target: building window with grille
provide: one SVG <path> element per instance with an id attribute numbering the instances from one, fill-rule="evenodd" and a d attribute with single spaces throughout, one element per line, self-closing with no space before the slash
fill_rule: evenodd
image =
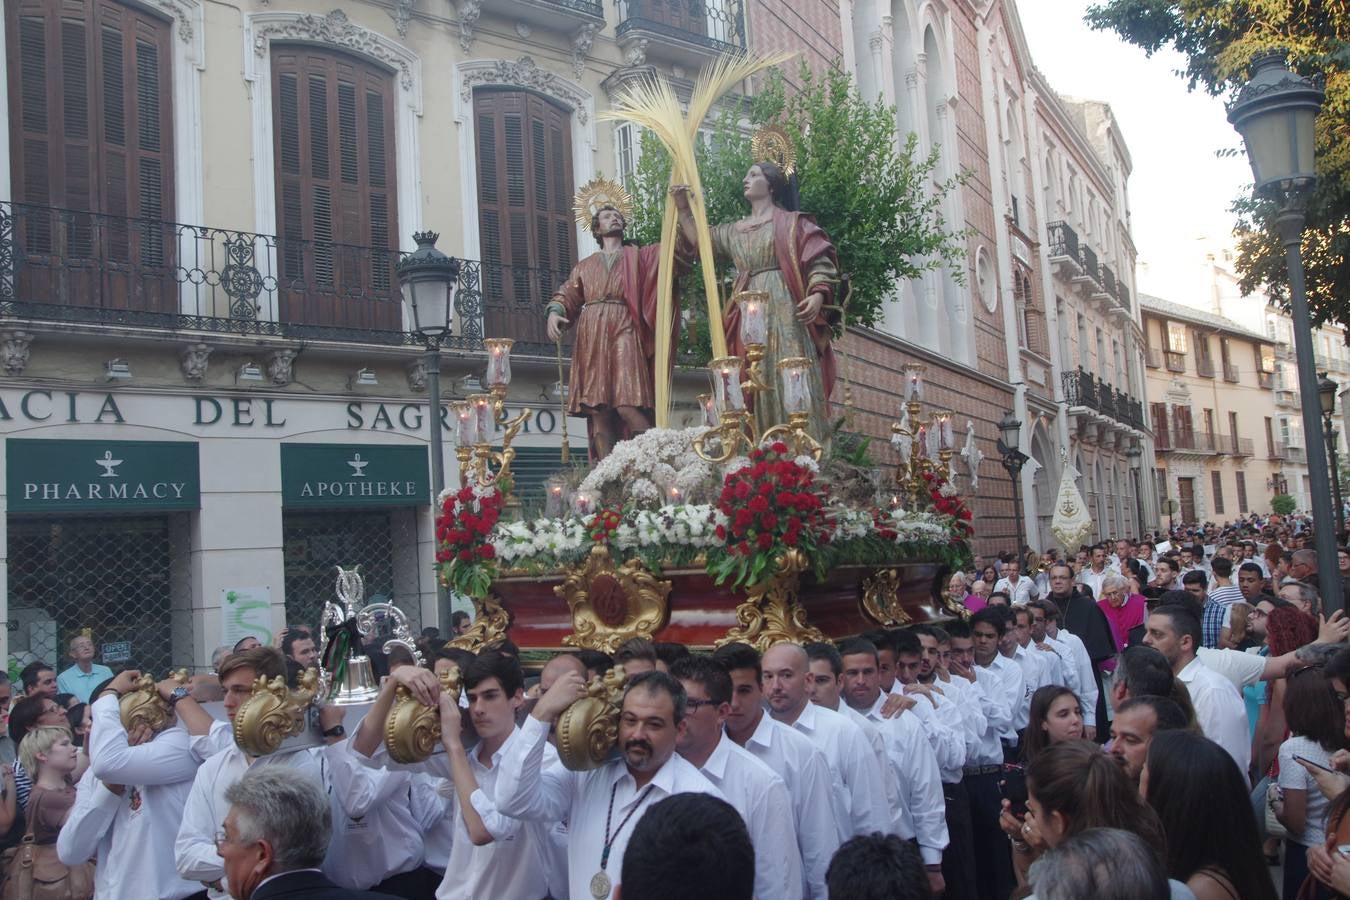
<path id="1" fill-rule="evenodd" d="M 272 54 L 274 154 L 279 262 L 282 278 L 279 314 L 282 321 L 394 332 L 402 329 L 401 299 L 393 268 L 397 261 L 398 230 L 394 121 L 394 73 L 355 56 L 318 47 L 273 44 Z"/>
<path id="2" fill-rule="evenodd" d="M 1217 471 L 1211 471 L 1211 484 L 1213 508 L 1214 514 L 1221 515 L 1225 513 L 1221 472 Z"/>
<path id="3" fill-rule="evenodd" d="M 1239 471 L 1235 473 L 1238 505 L 1238 512 L 1245 515 L 1249 510 L 1246 484 L 1244 472 Z"/>
<path id="4" fill-rule="evenodd" d="M 570 116 L 565 110 L 529 91 L 481 89 L 474 92 L 474 102 L 480 239 L 487 334 L 510 334 L 518 340 L 545 342 L 543 306 L 569 273 L 576 259 L 575 228 L 572 218 L 573 183 Z"/>
<path id="5" fill-rule="evenodd" d="M 616 162 L 617 174 L 621 183 L 631 190 L 641 157 L 641 142 L 642 132 L 637 126 L 630 123 L 625 123 L 615 126 Z"/>

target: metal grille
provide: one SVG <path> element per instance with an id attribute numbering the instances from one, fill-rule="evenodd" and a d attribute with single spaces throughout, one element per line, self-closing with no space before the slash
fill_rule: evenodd
<path id="1" fill-rule="evenodd" d="M 131 665 L 159 676 L 174 666 L 192 666 L 192 616 L 187 576 L 187 546 L 173 534 L 188 535 L 187 527 L 171 528 L 174 515 L 119 518 L 39 519 L 10 518 L 8 533 L 10 651 L 22 660 L 26 652 L 61 669 L 66 668 L 65 649 L 70 637 L 89 627 L 101 660 L 109 644 L 129 643 L 129 659 L 103 659 L 114 671 Z"/>
<path id="2" fill-rule="evenodd" d="M 417 510 L 409 508 L 398 510 L 358 511 L 335 511 L 320 513 L 284 513 L 285 575 L 285 606 L 287 623 L 317 626 L 325 602 L 335 599 L 336 566 L 360 566 L 367 602 L 392 601 L 407 614 L 414 635 L 421 627 L 416 531 Z"/>

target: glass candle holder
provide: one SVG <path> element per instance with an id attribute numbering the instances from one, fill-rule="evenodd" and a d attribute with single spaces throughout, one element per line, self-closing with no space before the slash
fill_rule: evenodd
<path id="1" fill-rule="evenodd" d="M 548 479 L 546 483 L 544 515 L 550 518 L 558 518 L 562 516 L 564 511 L 564 496 L 566 484 L 560 476 L 553 476 Z"/>
<path id="2" fill-rule="evenodd" d="M 710 366 L 713 380 L 715 404 L 720 413 L 731 411 L 741 411 L 745 409 L 745 401 L 740 379 L 742 362 L 740 358 L 732 356 L 713 360 Z"/>
<path id="3" fill-rule="evenodd" d="M 906 402 L 918 402 L 922 400 L 924 385 L 923 375 L 924 366 L 911 364 L 902 368 L 906 378 L 905 395 Z"/>
<path id="4" fill-rule="evenodd" d="M 673 506 L 682 504 L 684 501 L 682 490 L 675 486 L 671 486 L 666 491 L 668 504 Z"/>
<path id="5" fill-rule="evenodd" d="M 508 338 L 490 338 L 483 341 L 488 357 L 486 377 L 486 384 L 490 387 L 510 385 L 511 377 L 510 352 L 515 340 Z"/>
<path id="6" fill-rule="evenodd" d="M 702 394 L 697 397 L 702 416 L 702 423 L 705 427 L 712 428 L 716 428 L 720 423 L 720 417 L 712 394 Z"/>
<path id="7" fill-rule="evenodd" d="M 746 291 L 736 295 L 736 300 L 740 306 L 740 335 L 743 345 L 764 345 L 767 341 L 767 328 L 766 307 L 769 295 L 762 291 Z"/>
<path id="8" fill-rule="evenodd" d="M 472 408 L 474 417 L 478 443 L 490 443 L 495 435 L 496 427 L 495 415 L 491 396 L 486 394 L 475 394 L 469 396 L 468 401 Z"/>
<path id="9" fill-rule="evenodd" d="M 784 411 L 789 414 L 809 412 L 812 400 L 809 377 L 811 361 L 803 357 L 789 357 L 778 361 L 778 368 L 781 386 L 781 400 Z"/>
<path id="10" fill-rule="evenodd" d="M 589 491 L 577 491 L 573 498 L 572 504 L 573 512 L 578 516 L 585 518 L 594 514 L 596 505 L 596 499 L 593 493 Z"/>
<path id="11" fill-rule="evenodd" d="M 478 442 L 477 420 L 471 405 L 468 401 L 455 401 L 449 404 L 454 420 L 456 441 L 459 446 L 471 446 Z"/>
<path id="12" fill-rule="evenodd" d="M 953 448 L 954 437 L 952 419 L 952 414 L 945 412 L 939 415 L 937 424 L 939 433 L 938 442 L 939 449 L 948 450 Z"/>

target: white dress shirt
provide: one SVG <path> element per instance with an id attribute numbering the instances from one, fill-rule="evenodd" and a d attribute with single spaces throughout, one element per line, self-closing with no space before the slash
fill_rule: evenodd
<path id="1" fill-rule="evenodd" d="M 801 855 L 805 896 L 817 900 L 826 898 L 825 876 L 829 863 L 841 842 L 836 817 L 825 813 L 833 808 L 833 793 L 830 769 L 824 755 L 806 736 L 775 720 L 766 712 L 761 712 L 759 722 L 743 747 L 771 770 L 783 776 L 792 799 L 797 842 Z"/>
<path id="2" fill-rule="evenodd" d="M 875 831 L 889 834 L 892 830 L 892 811 L 887 808 L 884 770 L 863 730 L 844 714 L 808 702 L 792 727 L 810 739 L 823 753 L 830 767 L 836 800 L 836 814 L 842 809 L 846 814 L 839 824 L 841 834 L 849 837 L 870 834 Z"/>
<path id="3" fill-rule="evenodd" d="M 945 697 L 961 714 L 962 729 L 965 745 L 961 763 L 962 767 L 970 765 L 970 759 L 976 753 L 982 737 L 988 727 L 987 708 L 990 703 L 978 681 L 972 682 L 958 676 L 952 676 L 947 679 L 935 678 L 932 685 L 943 691 Z M 953 773 L 958 781 L 962 776 L 962 770 Z M 944 770 L 943 777 L 946 783 L 949 779 L 949 774 Z"/>
<path id="4" fill-rule="evenodd" d="M 946 823 L 946 810 L 940 773 L 935 756 L 918 718 L 909 710 L 889 719 L 881 717 L 881 709 L 888 696 L 882 691 L 866 715 L 880 731 L 886 744 L 889 761 L 895 773 L 904 807 L 907 811 L 925 865 L 940 864 L 943 850 L 949 841 Z"/>
<path id="5" fill-rule="evenodd" d="M 1177 674 L 1178 679 L 1187 685 L 1196 714 L 1197 721 L 1206 737 L 1223 747 L 1233 758 L 1245 780 L 1250 765 L 1251 743 L 1245 706 L 1242 696 L 1228 679 L 1208 668 L 1196 657 Z"/>
<path id="6" fill-rule="evenodd" d="M 1052 641 L 1069 648 L 1072 653 L 1072 664 L 1068 658 L 1064 658 L 1066 669 L 1071 667 L 1075 669 L 1078 686 L 1075 690 L 1082 702 L 1084 726 L 1096 727 L 1096 712 L 1099 696 L 1094 666 L 1081 638 L 1064 628 L 1059 628 Z"/>
<path id="7" fill-rule="evenodd" d="M 1016 584 L 1006 577 L 1000 578 L 996 583 L 991 593 L 1006 592 L 1015 606 L 1023 606 L 1032 599 L 1040 596 L 1040 590 L 1034 581 L 1026 576 L 1019 575 Z"/>
<path id="8" fill-rule="evenodd" d="M 413 772 L 410 795 L 410 812 L 422 838 L 424 850 L 424 866 L 442 875 L 447 867 L 453 842 L 454 826 L 453 805 L 450 800 L 454 792 L 453 786 L 449 781 L 421 772 Z"/>
<path id="9" fill-rule="evenodd" d="M 1102 595 L 1101 590 L 1104 579 L 1109 575 L 1120 575 L 1119 570 L 1113 570 L 1110 565 L 1104 565 L 1102 572 L 1095 572 L 1090 565 L 1080 571 L 1077 581 L 1081 584 L 1088 586 L 1092 591 L 1092 598 L 1094 602 L 1101 599 Z"/>
<path id="10" fill-rule="evenodd" d="M 802 877 L 801 858 L 796 839 L 789 793 L 782 778 L 723 733 L 717 746 L 699 771 L 715 785 L 742 817 L 751 838 L 755 855 L 755 897 L 778 898 L 798 900 L 802 897 Z"/>
<path id="11" fill-rule="evenodd" d="M 1041 642 L 1049 649 L 1044 649 L 1030 640 L 1027 645 L 1021 648 L 1042 669 L 1042 682 L 1040 686 L 1050 685 L 1072 687 L 1060 657 L 1048 642 Z"/>
<path id="12" fill-rule="evenodd" d="M 58 854 L 68 866 L 96 857 L 95 891 L 100 900 L 178 900 L 201 890 L 200 884 L 179 877 L 170 854 L 163 850 L 173 843 L 198 764 L 189 753 L 189 736 L 180 724 L 175 724 L 141 746 L 129 747 L 121 722 L 117 697 L 107 696 L 93 703 L 90 748 L 91 765 L 80 780 L 75 805 L 56 842 Z M 121 797 L 108 790 L 104 784 L 125 785 Z"/>
<path id="13" fill-rule="evenodd" d="M 612 885 L 617 885 L 628 840 L 644 812 L 665 797 L 680 793 L 707 793 L 725 800 L 721 792 L 691 764 L 675 754 L 652 775 L 646 787 L 639 789 L 624 760 L 612 760 L 594 770 L 574 773 L 561 765 L 544 766 L 544 749 L 550 726 L 530 715 L 504 747 L 498 763 L 495 790 L 495 807 L 502 815 L 552 824 L 566 819 L 569 827 L 568 862 L 570 893 L 573 898 L 590 897 L 590 880 L 601 868 L 607 813 L 610 820 L 611 850 L 605 870 Z M 632 818 L 621 828 L 617 827 L 632 811 Z"/>
<path id="14" fill-rule="evenodd" d="M 1226 678 L 1240 691 L 1246 686 L 1253 685 L 1262 680 L 1268 658 L 1253 652 L 1247 652 L 1224 648 L 1209 648 L 1201 647 L 1196 650 L 1197 659 L 1207 668 Z"/>
<path id="15" fill-rule="evenodd" d="M 1022 731 L 1029 724 L 1029 715 L 1030 699 L 1039 688 L 1050 683 L 1049 676 L 1046 665 L 1040 661 L 1041 651 L 1035 651 L 1035 656 L 1020 646 L 1016 646 L 1012 656 L 1005 658 L 1021 669 L 1023 678 L 1023 696 L 1017 708 L 1014 719 L 1015 731 Z"/>
<path id="16" fill-rule="evenodd" d="M 349 741 L 342 741 L 330 753 L 332 758 L 347 757 L 343 764 L 334 764 L 329 771 L 333 796 L 342 800 L 342 806 L 333 806 L 333 828 L 328 855 L 323 867 L 324 874 L 340 886 L 356 890 L 368 889 L 395 875 L 411 871 L 421 866 L 424 856 L 423 835 L 416 825 L 411 806 L 411 773 L 367 766 L 363 758 L 351 748 Z"/>
<path id="17" fill-rule="evenodd" d="M 951 780 L 959 780 L 965 754 L 965 740 L 961 729 L 959 712 L 940 695 L 935 692 L 930 699 L 922 695 L 908 695 L 904 693 L 904 685 L 897 681 L 893 692 L 914 701 L 916 705 L 909 711 L 915 714 L 923 728 L 925 736 L 933 750 L 940 770 L 947 772 L 957 771 L 957 776 Z"/>
<path id="18" fill-rule="evenodd" d="M 1024 728 L 1027 717 L 1027 693 L 1022 668 L 1017 662 L 996 653 L 989 666 L 980 666 L 977 662 L 974 667 L 978 679 L 983 681 L 988 695 L 993 702 L 991 706 L 1000 712 L 989 717 L 991 728 L 996 728 L 996 735 L 999 741 L 1005 740 L 1016 744 L 1019 716 Z M 983 766 L 1003 763 L 1003 755 L 1001 745 L 990 744 L 987 736 L 981 747 L 981 762 L 970 764 Z"/>
<path id="19" fill-rule="evenodd" d="M 914 837 L 912 822 L 902 800 L 899 785 L 889 759 L 885 741 L 876 725 L 863 714 L 842 701 L 835 711 L 845 716 L 860 729 L 871 747 L 881 773 L 885 795 L 885 807 L 892 825 L 892 832 L 909 841 Z"/>

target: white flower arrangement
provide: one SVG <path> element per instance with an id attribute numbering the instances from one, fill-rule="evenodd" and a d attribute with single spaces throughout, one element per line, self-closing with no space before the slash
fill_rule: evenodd
<path id="1" fill-rule="evenodd" d="M 641 551 L 659 548 L 675 549 L 679 548 L 708 549 L 721 543 L 715 534 L 718 525 L 726 526 L 726 517 L 714 506 L 707 504 L 667 505 L 654 510 L 637 509 L 629 512 L 611 536 L 611 544 L 619 551 Z M 532 561 L 548 564 L 579 553 L 591 544 L 585 520 L 573 517 L 566 519 L 539 518 L 531 522 L 500 523 L 492 532 L 491 539 L 498 558 L 507 566 Z"/>
<path id="2" fill-rule="evenodd" d="M 896 531 L 895 543 L 945 543 L 950 540 L 952 532 L 950 518 L 928 511 L 909 511 L 897 508 L 886 513 L 884 519 L 890 528 Z"/>
<path id="3" fill-rule="evenodd" d="M 826 519 L 829 524 L 829 536 L 832 544 L 864 537 L 875 529 L 872 517 L 868 510 L 851 507 L 836 503 L 832 503 L 825 509 Z"/>
<path id="4" fill-rule="evenodd" d="M 701 499 L 698 495 L 711 491 L 713 474 L 710 466 L 693 452 L 692 441 L 707 430 L 698 427 L 685 429 L 650 429 L 637 437 L 617 443 L 612 452 L 598 463 L 582 482 L 578 490 L 591 492 L 596 496 L 606 498 L 607 506 L 629 501 L 650 509 L 659 506 L 667 499 L 672 488 L 678 489 L 684 499 Z"/>

